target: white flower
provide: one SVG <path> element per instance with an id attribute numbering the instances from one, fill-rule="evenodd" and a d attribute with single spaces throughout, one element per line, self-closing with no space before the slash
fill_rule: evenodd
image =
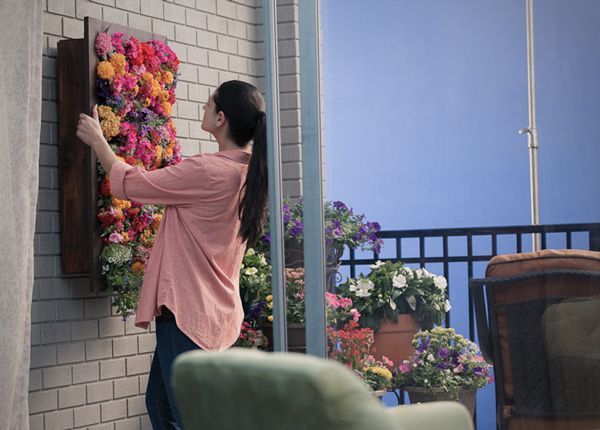
<path id="1" fill-rule="evenodd" d="M 406 298 L 406 300 L 412 310 L 415 311 L 416 309 L 416 299 L 414 295 L 410 295 L 412 296 Z"/>
<path id="2" fill-rule="evenodd" d="M 392 280 L 393 287 L 396 288 L 400 289 L 404 288 L 407 284 L 406 277 L 400 274 L 394 276 Z"/>
<path id="3" fill-rule="evenodd" d="M 412 273 L 413 272 L 411 268 L 407 266 L 403 266 L 405 267 L 402 267 L 402 269 L 405 274 L 405 275 L 410 276 Z"/>
<path id="4" fill-rule="evenodd" d="M 244 272 L 245 275 L 249 275 L 250 276 L 255 275 L 258 271 L 255 267 L 251 267 L 247 269 Z"/>
<path id="5" fill-rule="evenodd" d="M 449 300 L 447 299 L 446 299 L 444 307 L 445 311 L 445 312 L 449 312 L 451 309 L 451 305 Z"/>
<path id="6" fill-rule="evenodd" d="M 432 354 L 428 354 L 427 359 L 427 360 L 431 362 L 435 361 L 435 357 Z"/>
<path id="7" fill-rule="evenodd" d="M 436 287 L 442 291 L 443 291 L 446 289 L 447 285 L 447 281 L 445 277 L 441 276 L 437 276 L 435 277 L 434 278 L 434 283 Z"/>
<path id="8" fill-rule="evenodd" d="M 350 286 L 350 291 L 354 291 L 357 297 L 368 297 L 371 295 L 371 291 L 374 287 L 373 282 L 367 279 L 362 278 L 358 280 L 356 284 Z"/>
<path id="9" fill-rule="evenodd" d="M 249 248 L 246 253 L 245 255 L 247 256 L 251 256 L 255 254 L 255 250 L 253 248 Z"/>
<path id="10" fill-rule="evenodd" d="M 415 274 L 417 275 L 417 278 L 426 277 L 433 277 L 434 275 L 426 270 L 425 268 L 420 268 L 415 270 Z"/>
<path id="11" fill-rule="evenodd" d="M 379 260 L 374 264 L 369 267 L 373 270 L 377 269 L 384 265 L 385 264 L 381 261 Z"/>
<path id="12" fill-rule="evenodd" d="M 267 264 L 267 263 L 266 259 L 264 255 L 261 255 L 260 260 L 259 260 L 261 264 L 261 265 L 266 266 Z"/>
<path id="13" fill-rule="evenodd" d="M 396 303 L 391 299 L 389 301 L 390 308 L 393 310 L 395 310 L 397 306 L 396 307 Z"/>

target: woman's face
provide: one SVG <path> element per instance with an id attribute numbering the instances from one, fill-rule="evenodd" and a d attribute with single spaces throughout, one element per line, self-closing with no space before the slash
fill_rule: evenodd
<path id="1" fill-rule="evenodd" d="M 207 103 L 203 107 L 204 112 L 201 127 L 203 130 L 213 134 L 215 133 L 222 123 L 223 112 L 216 112 L 216 108 L 214 100 L 214 94 L 211 94 Z"/>

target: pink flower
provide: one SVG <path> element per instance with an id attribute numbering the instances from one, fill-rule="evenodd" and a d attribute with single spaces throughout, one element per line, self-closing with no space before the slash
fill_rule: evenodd
<path id="1" fill-rule="evenodd" d="M 121 243 L 123 240 L 123 238 L 120 233 L 114 232 L 109 236 L 109 242 L 114 243 Z"/>
<path id="2" fill-rule="evenodd" d="M 352 316 L 352 320 L 356 322 L 358 322 L 360 318 L 361 315 L 358 310 L 354 308 L 350 310 L 350 315 Z"/>
<path id="3" fill-rule="evenodd" d="M 453 371 L 455 374 L 462 373 L 464 371 L 464 367 L 462 363 L 453 369 Z"/>
<path id="4" fill-rule="evenodd" d="M 409 367 L 408 363 L 402 363 L 399 367 L 400 372 L 403 373 L 409 373 L 410 371 L 410 365 Z"/>
<path id="5" fill-rule="evenodd" d="M 383 362 L 385 366 L 389 367 L 393 367 L 394 363 L 388 357 L 384 356 L 382 356 L 382 362 Z"/>
<path id="6" fill-rule="evenodd" d="M 114 34 L 113 32 L 111 39 L 112 45 L 116 51 L 117 53 L 124 54 L 125 52 L 123 45 L 122 39 L 124 35 L 124 33 L 120 32 L 115 32 Z"/>
<path id="7" fill-rule="evenodd" d="M 111 37 L 107 32 L 102 32 L 97 35 L 95 42 L 95 49 L 98 56 L 106 56 L 110 52 L 113 47 Z"/>

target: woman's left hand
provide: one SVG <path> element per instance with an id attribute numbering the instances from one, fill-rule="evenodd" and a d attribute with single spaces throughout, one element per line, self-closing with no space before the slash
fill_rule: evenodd
<path id="1" fill-rule="evenodd" d="M 79 114 L 78 126 L 77 127 L 76 136 L 87 145 L 93 148 L 100 142 L 104 141 L 104 138 L 98 117 L 97 105 L 94 105 L 92 112 L 92 117 L 82 113 Z"/>

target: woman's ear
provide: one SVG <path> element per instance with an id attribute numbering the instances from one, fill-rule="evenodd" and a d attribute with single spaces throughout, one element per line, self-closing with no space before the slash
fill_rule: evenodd
<path id="1" fill-rule="evenodd" d="M 217 125 L 215 126 L 220 127 L 226 123 L 226 117 L 222 110 L 217 113 L 216 124 Z"/>

